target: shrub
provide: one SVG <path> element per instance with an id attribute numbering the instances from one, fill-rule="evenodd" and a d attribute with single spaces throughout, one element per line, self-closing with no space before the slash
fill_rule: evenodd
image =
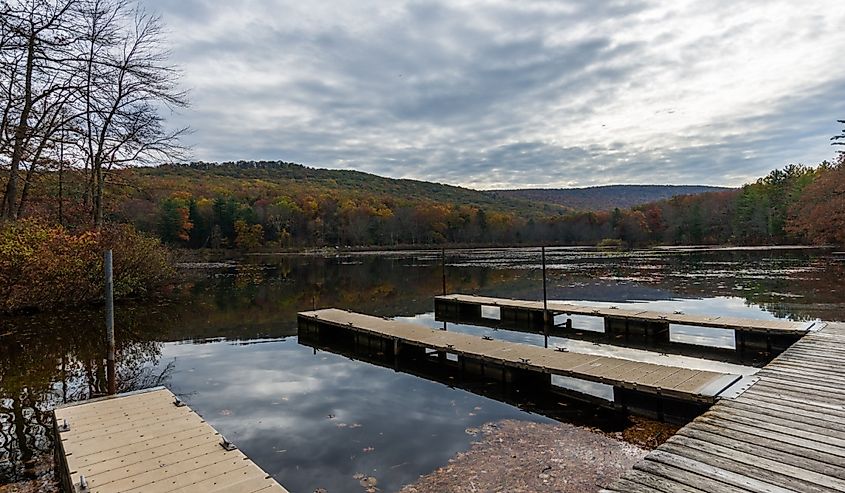
<path id="1" fill-rule="evenodd" d="M 90 230 L 71 232 L 62 227 L 35 220 L 23 220 L 0 225 L 0 312 L 11 312 L 29 309 L 45 310 L 102 301 L 104 292 L 103 253 L 110 248 L 114 253 L 114 293 L 116 298 L 144 295 L 168 282 L 173 274 L 168 250 L 157 240 L 144 235 L 127 225 L 110 225 L 99 231 Z"/>

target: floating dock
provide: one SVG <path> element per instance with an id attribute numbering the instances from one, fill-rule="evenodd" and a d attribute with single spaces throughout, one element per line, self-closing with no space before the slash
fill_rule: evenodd
<path id="1" fill-rule="evenodd" d="M 86 401 L 57 408 L 54 413 L 57 464 L 64 491 L 68 493 L 155 493 L 159 492 L 202 493 L 224 492 L 233 493 L 287 493 L 287 491 L 218 433 L 197 414 L 181 402 L 167 388 L 160 387 L 149 390 Z"/>
<path id="2" fill-rule="evenodd" d="M 652 452 L 619 480 L 604 491 L 633 493 L 658 492 L 716 493 L 729 492 L 816 492 L 845 491 L 845 324 L 828 324 L 824 329 L 806 336 L 775 359 L 756 375 L 761 379 L 736 399 L 720 401 Z"/>
<path id="3" fill-rule="evenodd" d="M 747 347 L 762 348 L 779 352 L 785 349 L 809 332 L 821 329 L 824 324 L 817 322 L 796 322 L 781 320 L 760 320 L 715 316 L 694 315 L 677 312 L 660 312 L 648 310 L 593 307 L 553 301 L 549 302 L 518 300 L 458 294 L 435 296 L 435 314 L 439 319 L 468 322 L 494 320 L 516 325 L 522 324 L 531 327 L 563 327 L 569 329 L 601 330 L 609 334 L 639 334 L 652 339 L 669 340 L 669 333 L 671 328 L 706 328 L 734 330 L 737 350 L 742 350 Z"/>
<path id="4" fill-rule="evenodd" d="M 530 378 L 540 383 L 550 384 L 553 375 L 578 379 L 612 386 L 615 404 L 638 413 L 657 417 L 695 414 L 721 397 L 733 397 L 754 379 L 741 375 L 663 365 L 621 358 L 557 350 L 434 329 L 419 325 L 334 309 L 326 309 L 299 313 L 299 330 L 312 340 L 319 341 L 321 337 L 350 337 L 354 343 L 373 347 L 380 352 L 398 357 L 436 357 L 446 360 L 451 359 L 462 367 L 484 372 L 499 372 L 505 381 Z"/>

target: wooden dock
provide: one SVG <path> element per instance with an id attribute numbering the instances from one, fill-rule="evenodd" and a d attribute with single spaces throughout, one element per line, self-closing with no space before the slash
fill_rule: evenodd
<path id="1" fill-rule="evenodd" d="M 552 301 L 547 303 L 547 311 L 555 316 L 561 314 L 655 323 L 664 324 L 673 324 L 712 328 L 727 329 L 739 331 L 803 335 L 817 327 L 815 322 L 795 322 L 783 320 L 760 320 L 729 317 L 695 315 L 676 312 L 660 312 L 648 310 L 592 307 Z M 543 301 L 529 301 L 456 294 L 435 297 L 435 301 L 450 302 L 463 305 L 493 307 L 543 313 L 544 309 Z"/>
<path id="2" fill-rule="evenodd" d="M 715 402 L 717 398 L 735 392 L 738 386 L 746 385 L 742 375 L 690 369 L 598 355 L 559 351 L 536 346 L 509 342 L 454 332 L 431 329 L 424 326 L 334 309 L 327 309 L 299 313 L 300 330 L 316 332 L 325 329 L 335 332 L 339 329 L 350 332 L 374 337 L 384 342 L 382 350 L 396 355 L 416 349 L 455 356 L 458 361 L 472 360 L 515 370 L 522 370 L 541 375 L 560 375 L 613 386 L 617 399 L 622 400 L 625 396 L 648 395 L 648 400 L 657 401 L 654 397 L 707 404 Z"/>
<path id="3" fill-rule="evenodd" d="M 830 324 L 821 330 L 810 334 L 781 354 L 756 375 L 761 379 L 735 400 L 720 400 L 708 411 L 684 427 L 673 437 L 648 455 L 621 479 L 603 491 L 640 493 L 651 492 L 721 493 L 726 492 L 818 492 L 845 491 L 845 324 Z"/>
<path id="4" fill-rule="evenodd" d="M 154 389 L 87 401 L 57 408 L 55 412 L 56 451 L 59 474 L 66 492 L 79 493 L 178 492 L 283 493 L 287 491 L 235 447 L 227 445 L 219 434 L 197 414 L 181 402 L 167 389 L 159 387 Z"/>
<path id="5" fill-rule="evenodd" d="M 669 340 L 669 333 L 671 328 L 704 328 L 734 330 L 736 349 L 743 350 L 747 347 L 777 352 L 782 351 L 808 333 L 822 328 L 824 324 L 820 322 L 796 322 L 784 320 L 760 320 L 729 317 L 686 314 L 679 312 L 661 312 L 648 310 L 595 307 L 552 301 L 548 302 L 545 307 L 543 301 L 530 301 L 457 294 L 435 296 L 435 313 L 438 319 L 471 322 L 494 319 L 506 324 L 522 324 L 534 327 L 550 326 L 577 329 L 601 330 L 607 333 L 629 336 L 638 333 L 649 338 Z"/>

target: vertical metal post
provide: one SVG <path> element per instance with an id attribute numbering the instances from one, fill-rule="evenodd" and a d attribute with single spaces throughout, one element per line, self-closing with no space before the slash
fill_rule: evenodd
<path id="1" fill-rule="evenodd" d="M 442 294 L 445 296 L 447 293 L 446 278 L 446 263 L 445 248 L 443 248 L 441 252 L 442 274 Z"/>
<path id="2" fill-rule="evenodd" d="M 108 349 L 107 356 L 107 369 L 108 391 L 110 395 L 116 394 L 115 350 L 114 315 L 113 292 L 113 255 L 112 250 L 108 250 L 105 254 L 104 271 L 105 269 L 105 293 L 106 315 L 106 325 Z"/>
<path id="3" fill-rule="evenodd" d="M 548 349 L 549 327 L 549 316 L 547 304 L 547 286 L 546 269 L 545 250 L 545 246 L 541 246 L 542 279 L 543 285 L 543 316 L 544 338 L 544 346 Z"/>
<path id="4" fill-rule="evenodd" d="M 442 293 L 444 296 L 447 294 L 446 275 L 446 262 L 445 247 L 441 251 L 441 260 L 442 282 Z M 444 321 L 442 330 L 447 331 L 447 323 L 448 322 Z"/>

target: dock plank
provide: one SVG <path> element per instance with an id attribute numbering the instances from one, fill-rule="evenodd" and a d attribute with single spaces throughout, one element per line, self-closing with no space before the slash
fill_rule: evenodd
<path id="1" fill-rule="evenodd" d="M 802 492 L 845 491 L 845 387 L 842 383 L 845 355 L 845 324 L 832 323 L 807 335 L 787 349 L 756 375 L 760 380 L 739 397 L 732 400 L 722 399 L 650 454 L 607 490 L 623 492 L 628 484 L 643 484 L 643 474 L 672 482 L 661 491 L 681 492 L 692 486 L 710 492 L 712 477 L 745 491 L 797 491 Z M 690 475 L 676 474 L 680 468 Z"/>
<path id="2" fill-rule="evenodd" d="M 115 396 L 57 408 L 54 412 L 55 427 L 59 440 L 59 472 L 66 489 L 74 493 L 80 492 L 80 476 L 84 476 L 88 485 L 85 493 L 164 492 L 194 492 L 225 491 L 249 493 L 258 492 L 287 492 L 283 488 L 237 449 L 227 450 L 221 446 L 221 436 L 188 406 L 176 405 L 174 396 L 168 389 L 159 389 Z M 70 429 L 63 429 L 66 422 Z"/>

